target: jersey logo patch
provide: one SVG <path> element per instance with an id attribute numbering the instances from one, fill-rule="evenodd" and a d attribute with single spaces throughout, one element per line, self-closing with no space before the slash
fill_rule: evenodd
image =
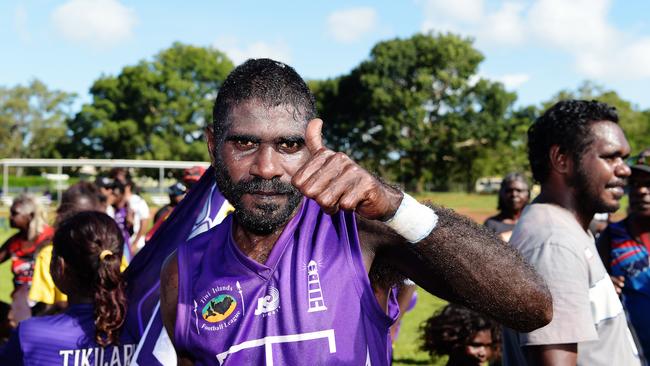
<path id="1" fill-rule="evenodd" d="M 238 302 L 230 295 L 222 294 L 211 299 L 205 306 L 202 310 L 202 315 L 203 319 L 211 323 L 221 322 L 229 317 L 234 311 Z"/>
<path id="2" fill-rule="evenodd" d="M 316 312 L 328 310 L 325 304 L 318 271 L 318 266 L 316 261 L 312 260 L 308 263 L 307 270 L 307 276 L 308 284 L 307 282 L 308 294 L 308 312 Z"/>
<path id="3" fill-rule="evenodd" d="M 264 315 L 262 316 L 272 315 L 276 313 L 280 306 L 280 301 L 279 292 L 277 288 L 271 286 L 268 289 L 268 294 L 262 297 L 258 298 L 257 307 L 254 313 L 256 315 Z"/>
<path id="4" fill-rule="evenodd" d="M 200 334 L 202 330 L 211 331 L 218 331 L 226 328 L 232 325 L 243 316 L 243 301 L 237 301 L 238 298 L 242 299 L 240 291 L 242 287 L 238 287 L 239 292 L 230 285 L 224 286 L 216 286 L 209 289 L 198 299 L 194 300 L 193 316 L 195 317 L 195 328 L 197 334 Z"/>

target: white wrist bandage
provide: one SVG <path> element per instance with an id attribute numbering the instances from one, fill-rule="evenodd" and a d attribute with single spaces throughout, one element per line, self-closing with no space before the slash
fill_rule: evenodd
<path id="1" fill-rule="evenodd" d="M 394 216 L 384 223 L 387 225 L 411 243 L 416 243 L 428 236 L 435 227 L 439 218 L 432 209 L 420 203 L 408 194 L 403 193 L 403 198 L 399 207 Z"/>

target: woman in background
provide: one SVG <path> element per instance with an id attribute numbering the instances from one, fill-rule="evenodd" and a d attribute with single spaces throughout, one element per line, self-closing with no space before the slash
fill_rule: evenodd
<path id="1" fill-rule="evenodd" d="M 120 336 L 120 329 L 125 319 L 126 309 L 125 285 L 120 270 L 124 239 L 114 220 L 104 213 L 87 211 L 78 213 L 60 223 L 53 240 L 51 272 L 55 283 L 59 289 L 68 295 L 69 306 L 64 314 L 31 318 L 19 324 L 5 347 L 0 353 L 0 365 L 64 365 L 81 364 L 96 365 L 115 364 L 128 365 L 136 347 L 127 335 Z"/>
<path id="2" fill-rule="evenodd" d="M 515 225 L 519 218 L 524 208 L 530 202 L 530 189 L 526 178 L 520 173 L 509 173 L 503 180 L 499 191 L 497 208 L 499 212 L 498 214 L 489 218 L 485 221 L 484 225 L 492 230 L 506 242 L 509 240 Z"/>
<path id="3" fill-rule="evenodd" d="M 23 194 L 14 199 L 10 212 L 10 226 L 19 230 L 16 234 L 9 238 L 0 249 L 0 264 L 10 258 L 13 277 L 13 286 L 11 310 L 9 316 L 10 322 L 17 323 L 32 316 L 28 300 L 28 296 L 32 280 L 36 252 L 41 247 L 50 242 L 54 230 L 47 224 L 45 213 L 35 197 L 31 195 Z"/>

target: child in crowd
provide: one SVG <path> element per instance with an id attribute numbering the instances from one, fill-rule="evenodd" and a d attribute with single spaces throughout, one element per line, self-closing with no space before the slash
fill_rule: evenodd
<path id="1" fill-rule="evenodd" d="M 499 325 L 473 311 L 459 305 L 449 304 L 438 313 L 426 321 L 421 327 L 422 341 L 421 349 L 428 352 L 432 357 L 449 355 L 447 366 L 486 365 L 499 358 L 500 330 Z"/>
<path id="2" fill-rule="evenodd" d="M 125 286 L 120 270 L 124 239 L 114 220 L 104 213 L 88 211 L 75 214 L 60 223 L 54 235 L 51 270 L 53 279 L 58 288 L 68 295 L 69 307 L 64 314 L 32 318 L 20 323 L 7 344 L 0 352 L 0 365 L 97 365 L 113 364 L 128 365 L 136 347 L 127 335 L 120 336 L 120 330 L 125 318 L 126 309 Z"/>

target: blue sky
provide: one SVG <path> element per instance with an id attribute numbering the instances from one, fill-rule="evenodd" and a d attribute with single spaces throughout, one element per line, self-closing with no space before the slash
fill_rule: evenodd
<path id="1" fill-rule="evenodd" d="M 237 63 L 251 57 L 271 57 L 290 63 L 306 78 L 325 78 L 345 74 L 367 57 L 373 45 L 380 41 L 397 37 L 405 38 L 422 31 L 451 31 L 475 38 L 475 45 L 486 57 L 479 71 L 480 76 L 504 82 L 507 88 L 518 92 L 520 104 L 540 104 L 562 89 L 574 89 L 587 79 L 615 91 L 641 108 L 650 108 L 647 92 L 650 78 L 650 0 L 436 0 L 372 1 L 194 1 L 172 2 L 141 0 L 5 0 L 0 3 L 0 86 L 24 84 L 37 77 L 51 87 L 80 94 L 80 101 L 88 101 L 88 88 L 102 74 L 117 74 L 123 67 L 151 57 L 175 41 L 202 46 L 212 46 L 225 52 Z"/>

